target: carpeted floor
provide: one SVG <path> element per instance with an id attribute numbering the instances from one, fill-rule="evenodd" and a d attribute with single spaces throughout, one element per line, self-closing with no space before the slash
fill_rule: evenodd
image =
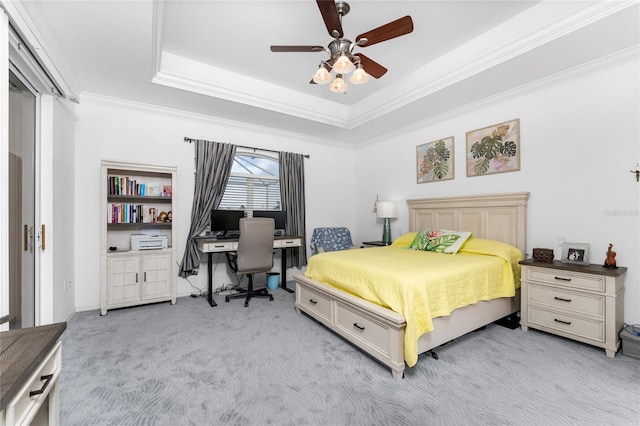
<path id="1" fill-rule="evenodd" d="M 603 350 L 533 330 L 526 332 L 493 325 L 438 348 L 439 361 L 423 355 L 416 366 L 406 370 L 404 379 L 396 382 L 387 369 L 294 308 L 294 295 L 277 289 L 274 302 L 255 298 L 246 309 L 240 299 L 225 304 L 223 297 L 215 297 L 220 306 L 211 308 L 203 298 L 180 298 L 175 306 L 165 303 L 111 311 L 102 318 L 97 311 L 76 313 L 63 336 L 63 372 L 61 378 L 61 425 L 490 425 L 640 425 L 640 361 L 618 353 L 614 359 L 607 358 Z"/>

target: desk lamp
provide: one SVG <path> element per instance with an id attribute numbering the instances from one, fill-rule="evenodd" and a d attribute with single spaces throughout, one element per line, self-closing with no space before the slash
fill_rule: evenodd
<path id="1" fill-rule="evenodd" d="M 397 203 L 393 201 L 383 201 L 377 203 L 377 217 L 384 219 L 383 228 L 383 232 L 382 241 L 384 245 L 391 245 L 391 239 L 390 218 L 397 218 Z"/>

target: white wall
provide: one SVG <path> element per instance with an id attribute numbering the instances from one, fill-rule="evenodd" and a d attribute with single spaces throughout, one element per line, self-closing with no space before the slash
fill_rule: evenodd
<path id="1" fill-rule="evenodd" d="M 99 305 L 99 166 L 101 158 L 177 166 L 179 204 L 174 214 L 177 237 L 178 260 L 182 258 L 191 208 L 193 185 L 193 146 L 182 141 L 185 136 L 308 154 L 312 157 L 305 162 L 307 199 L 307 232 L 318 226 L 347 226 L 352 229 L 355 243 L 381 238 L 381 223 L 371 211 L 377 193 L 381 200 L 400 200 L 400 217 L 392 223 L 393 237 L 408 230 L 407 210 L 402 202 L 408 198 L 529 191 L 527 253 L 535 247 L 554 248 L 559 259 L 558 238 L 592 244 L 592 263 L 603 262 L 608 243 L 613 243 L 619 265 L 630 268 L 626 276 L 625 319 L 627 323 L 640 323 L 640 288 L 638 268 L 640 261 L 639 191 L 631 173 L 640 157 L 638 60 L 577 76 L 550 80 L 461 109 L 374 144 L 353 148 L 333 146 L 329 143 L 179 112 L 90 96 L 82 99 L 77 111 L 75 190 L 75 293 L 77 310 L 96 309 Z M 465 132 L 519 117 L 521 126 L 521 171 L 469 178 L 465 171 Z M 424 184 L 416 184 L 415 147 L 451 135 L 455 137 L 456 176 L 454 180 Z M 221 257 L 214 273 L 215 285 L 231 282 Z M 206 266 L 203 262 L 200 275 L 188 279 L 197 289 L 206 287 Z M 190 294 L 194 289 L 187 281 L 178 278 L 178 295 Z"/>
<path id="2" fill-rule="evenodd" d="M 63 99 L 58 99 L 53 102 L 53 147 L 52 151 L 53 161 L 53 177 L 51 185 L 53 194 L 52 201 L 53 222 L 48 227 L 47 233 L 50 238 L 49 244 L 53 250 L 53 275 L 52 279 L 53 295 L 53 322 L 68 321 L 75 311 L 75 270 L 74 256 L 76 248 L 74 247 L 75 223 L 74 199 L 75 165 L 75 125 L 74 104 Z"/>
<path id="3" fill-rule="evenodd" d="M 392 222 L 393 238 L 408 228 L 407 210 L 404 200 L 414 198 L 527 191 L 531 192 L 527 214 L 527 252 L 531 253 L 534 247 L 554 248 L 558 260 L 561 252 L 556 240 L 563 236 L 567 241 L 591 243 L 591 263 L 604 263 L 608 244 L 613 243 L 619 266 L 626 266 L 625 322 L 640 323 L 640 250 L 639 189 L 631 172 L 640 158 L 639 66 L 636 60 L 570 79 L 550 81 L 452 113 L 382 142 L 358 148 L 355 166 L 356 192 L 356 215 L 359 219 L 355 229 L 355 240 L 380 239 L 382 229 L 371 210 L 376 193 L 382 200 L 399 200 L 399 218 Z M 466 177 L 465 132 L 519 117 L 521 128 L 521 171 L 477 177 Z M 455 179 L 441 182 L 416 184 L 416 146 L 446 137 L 455 136 Z"/>
<path id="4" fill-rule="evenodd" d="M 307 231 L 309 236 L 313 227 L 339 225 L 355 228 L 355 185 L 353 178 L 354 151 L 352 147 L 339 147 L 291 134 L 279 134 L 269 130 L 186 114 L 180 112 L 94 96 L 84 96 L 77 107 L 75 192 L 75 294 L 77 311 L 99 308 L 100 281 L 100 233 L 99 219 L 100 197 L 100 161 L 104 159 L 175 166 L 178 170 L 177 183 L 173 191 L 179 202 L 173 213 L 174 224 L 177 228 L 177 259 L 182 260 L 187 234 L 189 229 L 194 180 L 194 146 L 183 141 L 184 137 L 216 141 L 311 155 L 305 162 L 305 175 L 307 211 Z M 191 294 L 195 287 L 202 289 L 206 287 L 206 263 L 202 262 L 199 274 L 186 280 L 178 278 L 178 296 Z M 214 287 L 231 282 L 222 256 L 216 257 L 218 261 L 214 275 Z"/>

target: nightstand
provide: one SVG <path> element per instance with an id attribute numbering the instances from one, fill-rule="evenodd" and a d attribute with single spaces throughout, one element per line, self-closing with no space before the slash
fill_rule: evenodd
<path id="1" fill-rule="evenodd" d="M 387 246 L 381 241 L 366 241 L 368 242 L 363 242 L 362 244 L 364 248 L 378 247 L 382 247 Z"/>
<path id="2" fill-rule="evenodd" d="M 524 332 L 530 327 L 603 348 L 608 357 L 614 357 L 620 346 L 619 333 L 624 323 L 624 277 L 627 267 L 612 269 L 593 264 L 585 265 L 563 263 L 559 261 L 543 262 L 532 260 L 520 261 L 521 269 L 521 325 Z"/>

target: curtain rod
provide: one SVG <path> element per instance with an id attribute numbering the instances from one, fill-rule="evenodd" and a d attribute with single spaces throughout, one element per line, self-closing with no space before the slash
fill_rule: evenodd
<path id="1" fill-rule="evenodd" d="M 238 147 L 243 148 L 250 149 L 254 150 L 254 152 L 257 150 L 265 151 L 267 152 L 280 153 L 280 151 L 273 150 L 269 149 L 253 147 L 241 145 L 235 145 Z M 187 137 L 184 137 L 184 142 L 192 143 L 192 142 L 198 140 Z M 302 154 L 304 158 L 310 158 L 310 155 L 306 154 L 307 155 Z"/>

